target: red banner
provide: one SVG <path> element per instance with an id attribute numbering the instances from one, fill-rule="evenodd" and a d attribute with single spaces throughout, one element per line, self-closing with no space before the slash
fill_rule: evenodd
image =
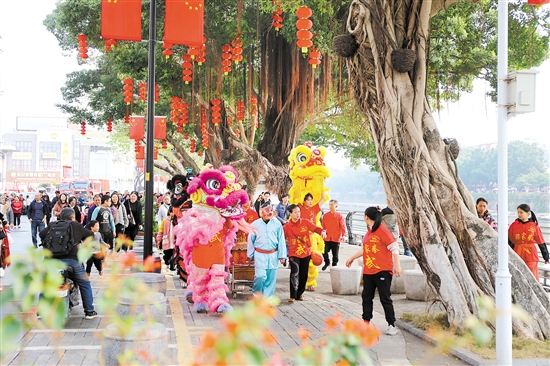
<path id="1" fill-rule="evenodd" d="M 164 42 L 175 44 L 181 44 L 191 46 L 202 46 L 203 42 L 204 26 L 204 0 L 166 0 L 165 5 L 166 9 L 165 13 Z"/>
<path id="2" fill-rule="evenodd" d="M 137 152 L 136 150 L 136 159 L 137 161 L 145 159 L 145 146 L 140 146 L 138 150 Z"/>
<path id="3" fill-rule="evenodd" d="M 166 140 L 166 130 L 167 120 L 165 116 L 155 116 L 154 122 L 155 120 L 154 133 L 154 139 L 159 140 Z"/>
<path id="4" fill-rule="evenodd" d="M 141 26 L 142 20 L 141 16 L 142 12 L 142 0 L 102 0 L 101 17 L 101 37 L 106 40 L 113 39 L 119 40 L 142 41 L 142 30 Z"/>
<path id="5" fill-rule="evenodd" d="M 131 116 L 130 119 L 130 138 L 136 140 L 140 140 L 144 138 L 144 134 L 145 118 L 140 116 Z"/>

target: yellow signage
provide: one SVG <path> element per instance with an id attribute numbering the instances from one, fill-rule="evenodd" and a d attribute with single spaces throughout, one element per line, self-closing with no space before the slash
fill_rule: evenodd
<path id="1" fill-rule="evenodd" d="M 28 152 L 13 152 L 11 156 L 13 160 L 31 160 L 32 158 L 32 153 Z"/>
<path id="2" fill-rule="evenodd" d="M 42 157 L 44 158 L 42 159 L 55 159 L 57 158 L 57 154 L 52 152 L 48 152 L 50 153 L 43 153 Z"/>

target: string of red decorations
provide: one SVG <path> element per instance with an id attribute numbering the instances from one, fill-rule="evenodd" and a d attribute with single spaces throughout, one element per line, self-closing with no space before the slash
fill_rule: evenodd
<path id="1" fill-rule="evenodd" d="M 245 102 L 243 101 L 237 101 L 236 106 L 236 117 L 237 121 L 241 122 L 244 121 L 245 117 Z"/>
<path id="2" fill-rule="evenodd" d="M 172 96 L 170 99 L 171 104 L 170 105 L 170 121 L 175 124 L 176 124 L 180 121 L 180 117 L 181 113 L 179 107 L 179 103 L 181 102 L 181 98 L 177 96 Z"/>
<path id="3" fill-rule="evenodd" d="M 251 95 L 250 97 L 250 101 L 249 112 L 252 120 L 254 121 L 256 130 L 259 126 L 259 120 L 257 116 L 257 99 L 255 95 Z"/>
<path id="4" fill-rule="evenodd" d="M 124 102 L 128 105 L 130 105 L 133 100 L 133 89 L 134 91 L 133 80 L 130 78 L 125 78 L 123 81 L 124 87 L 123 85 L 124 95 Z"/>
<path id="5" fill-rule="evenodd" d="M 110 117 L 107 121 L 107 132 L 112 132 L 113 122 L 113 121 Z"/>
<path id="6" fill-rule="evenodd" d="M 155 100 L 154 98 L 155 103 L 161 102 L 160 101 L 160 88 L 158 84 L 155 84 Z"/>
<path id="7" fill-rule="evenodd" d="M 189 120 L 189 115 L 188 117 L 189 111 L 189 104 L 182 100 L 179 104 L 178 109 L 179 107 L 180 115 L 181 115 L 180 120 L 182 124 L 183 125 L 187 125 Z"/>
<path id="8" fill-rule="evenodd" d="M 125 124 L 129 124 L 130 122 L 130 116 L 129 114 L 125 114 L 124 119 Z"/>
<path id="9" fill-rule="evenodd" d="M 147 99 L 147 86 L 146 82 L 140 82 L 139 85 L 139 99 L 142 101 L 146 101 Z"/>
<path id="10" fill-rule="evenodd" d="M 529 0 L 526 2 L 530 5 L 541 5 L 550 4 L 550 0 Z"/>
<path id="11" fill-rule="evenodd" d="M 207 41 L 206 37 L 203 36 L 203 45 L 199 47 L 198 48 L 198 54 L 196 60 L 195 60 L 200 67 L 205 61 L 206 63 L 206 41 Z"/>
<path id="12" fill-rule="evenodd" d="M 312 40 L 313 34 L 309 30 L 313 25 L 312 21 L 308 19 L 312 14 L 312 10 L 306 6 L 302 6 L 296 10 L 296 15 L 298 19 L 296 23 L 296 28 L 298 29 L 296 33 L 297 39 L 298 39 L 296 43 L 299 48 L 301 48 L 302 53 L 307 53 L 309 48 L 313 45 Z"/>
<path id="13" fill-rule="evenodd" d="M 82 59 L 87 59 L 88 57 L 88 49 L 87 36 L 83 34 L 79 34 L 77 37 L 78 41 L 79 53 L 79 57 Z"/>
<path id="14" fill-rule="evenodd" d="M 167 146 L 167 142 L 168 141 L 164 140 L 161 145 L 162 150 L 163 149 L 167 149 L 168 145 Z"/>
<path id="15" fill-rule="evenodd" d="M 187 54 L 186 54 L 181 58 L 183 59 L 182 68 L 182 80 L 187 84 L 192 81 L 192 77 L 193 73 L 192 68 L 193 68 L 192 59 L 191 55 Z"/>
<path id="16" fill-rule="evenodd" d="M 217 127 L 221 121 L 221 100 L 219 99 L 213 99 L 211 102 L 211 120 L 213 124 Z"/>
<path id="17" fill-rule="evenodd" d="M 242 50 L 243 43 L 241 40 L 241 36 L 239 33 L 236 38 L 231 41 L 232 50 L 231 48 L 232 60 L 237 64 L 244 59 L 242 55 L 243 49 Z"/>
<path id="18" fill-rule="evenodd" d="M 86 133 L 86 122 L 80 122 L 81 128 L 81 135 L 85 135 Z"/>
<path id="19" fill-rule="evenodd" d="M 278 33 L 279 30 L 282 29 L 282 20 L 283 22 L 282 14 L 283 12 L 280 6 L 278 3 L 277 8 L 273 13 L 272 18 L 272 26 L 276 29 L 274 30 Z"/>
<path id="20" fill-rule="evenodd" d="M 116 40 L 114 39 L 107 39 L 109 40 L 105 41 L 104 48 L 106 52 L 110 52 L 113 50 L 114 46 L 118 44 Z"/>
<path id="21" fill-rule="evenodd" d="M 309 53 L 309 59 L 308 63 L 313 66 L 311 67 L 316 69 L 317 65 L 321 64 L 321 52 L 316 49 L 316 48 L 312 46 Z"/>
<path id="22" fill-rule="evenodd" d="M 223 75 L 228 75 L 228 73 L 232 71 L 231 65 L 232 63 L 231 46 L 227 44 L 222 46 L 222 56 L 221 54 L 222 60 L 221 64 L 222 66 L 221 71 L 225 74 Z"/>
<path id="23" fill-rule="evenodd" d="M 209 138 L 207 122 L 206 110 L 202 105 L 200 108 L 200 127 L 202 135 L 202 145 L 204 149 L 208 149 L 209 145 Z"/>
<path id="24" fill-rule="evenodd" d="M 162 46 L 163 50 L 162 53 L 166 58 L 167 60 L 174 52 L 172 51 L 173 45 L 173 44 L 165 42 L 163 42 Z"/>
<path id="25" fill-rule="evenodd" d="M 195 153 L 196 149 L 196 141 L 195 139 L 191 139 L 190 142 L 190 153 Z"/>

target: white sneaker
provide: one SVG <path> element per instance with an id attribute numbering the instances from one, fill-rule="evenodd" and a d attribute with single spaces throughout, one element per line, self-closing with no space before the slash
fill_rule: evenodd
<path id="1" fill-rule="evenodd" d="M 4 276 L 4 269 L 0 267 L 0 278 Z"/>
<path id="2" fill-rule="evenodd" d="M 396 335 L 398 332 L 396 327 L 391 325 L 387 328 L 386 334 L 392 336 Z"/>

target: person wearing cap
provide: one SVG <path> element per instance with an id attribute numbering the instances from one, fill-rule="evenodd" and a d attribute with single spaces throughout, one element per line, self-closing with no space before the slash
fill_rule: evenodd
<path id="1" fill-rule="evenodd" d="M 256 227 L 257 231 L 252 232 L 248 237 L 247 257 L 254 259 L 255 272 L 252 290 L 253 295 L 257 296 L 261 295 L 267 298 L 274 296 L 279 262 L 284 265 L 287 255 L 287 251 L 282 224 L 274 217 L 273 209 L 270 203 L 264 202 L 260 207 L 260 218 L 253 222 L 252 226 Z"/>

